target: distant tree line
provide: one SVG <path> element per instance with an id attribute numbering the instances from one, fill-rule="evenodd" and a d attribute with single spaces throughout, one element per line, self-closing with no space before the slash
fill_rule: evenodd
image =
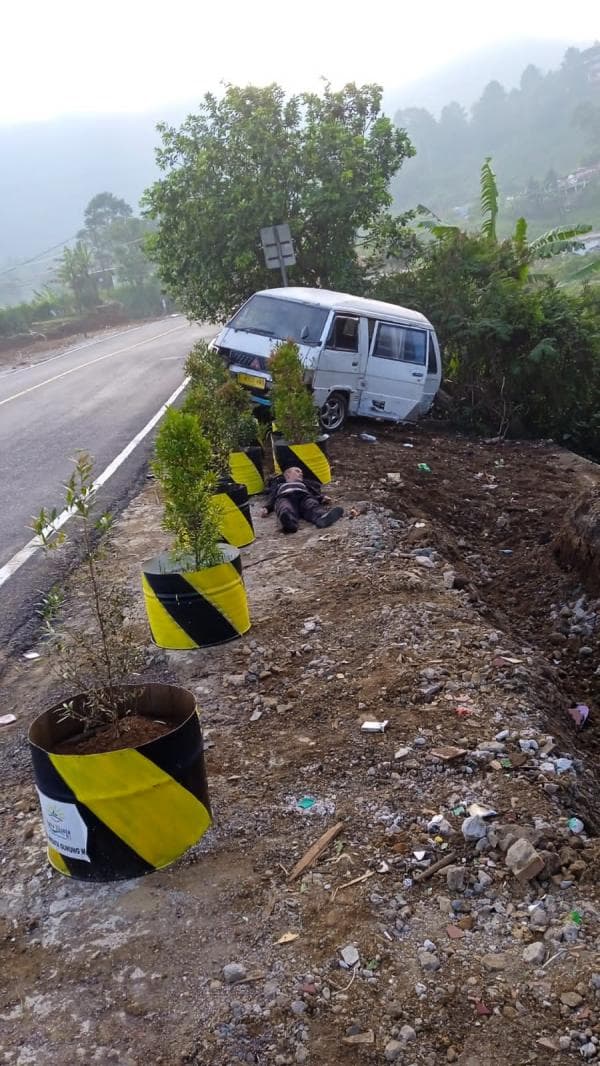
<path id="1" fill-rule="evenodd" d="M 101 192 L 91 199 L 84 211 L 84 224 L 73 244 L 66 246 L 50 272 L 46 283 L 30 301 L 0 310 L 0 337 L 28 331 L 37 323 L 88 313 L 108 303 L 118 306 L 132 316 L 159 314 L 164 306 L 162 290 L 155 268 L 146 251 L 146 242 L 154 226 L 149 220 L 135 216 L 131 207 L 126 201 L 109 192 Z"/>
<path id="2" fill-rule="evenodd" d="M 395 206 L 402 211 L 420 201 L 440 213 L 458 209 L 458 216 L 466 217 L 477 198 L 476 176 L 481 159 L 492 155 L 505 196 L 515 197 L 514 216 L 525 210 L 532 221 L 539 219 L 545 224 L 560 223 L 578 211 L 600 224 L 600 179 L 568 195 L 558 181 L 581 165 L 600 164 L 600 44 L 585 51 L 569 48 L 559 69 L 544 74 L 532 64 L 523 71 L 519 87 L 507 92 L 496 80 L 489 83 L 469 113 L 457 102 L 449 102 L 437 119 L 423 108 L 408 108 L 396 112 L 395 125 L 406 130 L 417 151 L 391 183 Z"/>

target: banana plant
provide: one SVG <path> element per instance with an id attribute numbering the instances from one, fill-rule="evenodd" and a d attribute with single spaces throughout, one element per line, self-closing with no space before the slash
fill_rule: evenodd
<path id="1" fill-rule="evenodd" d="M 527 239 L 527 221 L 523 218 L 518 218 L 514 233 L 511 239 L 521 264 L 519 275 L 522 281 L 527 277 L 529 264 L 536 260 L 549 258 L 566 251 L 574 251 L 583 247 L 578 238 L 593 228 L 587 224 L 578 224 L 568 227 L 557 227 L 532 240 Z M 494 244 L 498 244 L 497 223 L 499 208 L 499 195 L 496 177 L 491 164 L 491 157 L 486 157 L 481 169 L 480 180 L 481 235 Z M 427 230 L 438 240 L 452 239 L 460 233 L 460 226 L 446 224 L 428 208 L 420 204 L 416 212 L 428 216 L 419 222 L 420 227 Z M 590 274 L 599 268 L 594 263 L 582 269 L 582 274 Z"/>

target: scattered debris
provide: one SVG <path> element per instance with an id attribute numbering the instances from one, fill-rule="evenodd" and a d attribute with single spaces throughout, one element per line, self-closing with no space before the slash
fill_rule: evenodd
<path id="1" fill-rule="evenodd" d="M 344 822 L 338 822 L 337 824 L 329 828 L 308 850 L 293 868 L 287 877 L 289 881 L 297 880 L 316 860 L 342 831 L 344 827 Z"/>
<path id="2" fill-rule="evenodd" d="M 373 733 L 380 732 L 382 733 L 386 731 L 389 721 L 387 720 L 380 721 L 368 720 L 362 723 L 361 728 L 363 732 Z"/>
<path id="3" fill-rule="evenodd" d="M 588 719 L 589 715 L 589 707 L 584 704 L 578 704 L 573 707 L 569 708 L 567 712 L 574 722 L 578 729 L 582 728 Z"/>

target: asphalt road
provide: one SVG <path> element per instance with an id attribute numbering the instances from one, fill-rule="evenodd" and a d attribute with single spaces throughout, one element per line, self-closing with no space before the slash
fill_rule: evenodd
<path id="1" fill-rule="evenodd" d="M 96 476 L 102 473 L 142 429 L 183 381 L 183 364 L 192 344 L 199 338 L 214 335 L 214 327 L 191 326 L 182 316 L 166 318 L 105 337 L 97 338 L 19 370 L 0 371 L 0 568 L 7 566 L 31 538 L 30 521 L 42 506 L 62 510 L 63 484 L 73 468 L 70 459 L 79 448 L 94 455 Z M 49 567 L 38 552 L 0 586 L 0 649 L 20 649 L 31 634 L 36 620 L 34 604 L 56 577 L 60 564 Z M 116 514 L 136 492 L 145 477 L 154 434 L 150 433 L 108 480 L 103 490 L 103 502 Z"/>

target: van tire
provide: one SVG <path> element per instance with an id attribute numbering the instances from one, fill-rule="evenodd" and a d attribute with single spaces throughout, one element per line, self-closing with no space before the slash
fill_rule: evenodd
<path id="1" fill-rule="evenodd" d="M 320 423 L 323 430 L 329 433 L 339 430 L 343 425 L 347 416 L 348 406 L 348 397 L 344 394 L 340 392 L 333 392 L 328 397 L 319 412 Z"/>

